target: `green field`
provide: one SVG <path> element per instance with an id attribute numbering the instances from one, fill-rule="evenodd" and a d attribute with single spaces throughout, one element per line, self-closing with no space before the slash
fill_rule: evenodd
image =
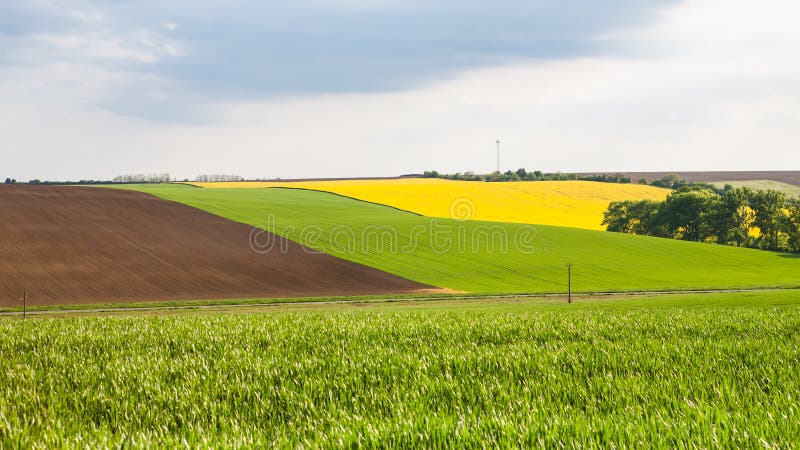
<path id="1" fill-rule="evenodd" d="M 736 188 L 741 187 L 747 187 L 756 190 L 774 190 L 785 193 L 788 197 L 800 197 L 800 186 L 795 185 L 771 180 L 750 180 L 748 181 L 727 181 L 711 182 L 711 184 L 720 189 L 724 188 L 726 185 L 730 185 Z"/>
<path id="2" fill-rule="evenodd" d="M 372 306 L 286 307 L 282 312 L 209 315 L 165 315 L 153 317 L 76 317 L 57 319 L 0 319 L 0 448 L 182 447 L 447 447 L 451 448 L 600 446 L 681 448 L 692 447 L 786 448 L 797 444 L 800 433 L 800 293 L 791 291 L 719 295 L 679 295 L 566 304 L 540 300 L 457 303 L 442 302 Z"/>
<path id="3" fill-rule="evenodd" d="M 227 218 L 255 226 L 266 227 L 270 216 L 274 218 L 274 231 L 313 248 L 427 284 L 463 291 L 482 293 L 561 292 L 566 288 L 566 263 L 573 263 L 573 286 L 576 291 L 613 291 L 689 289 L 800 285 L 800 258 L 794 255 L 656 238 L 568 228 L 470 221 L 464 222 L 428 218 L 327 193 L 290 189 L 204 189 L 179 185 L 125 186 L 196 207 Z M 530 232 L 536 236 L 522 247 L 514 245 L 521 232 Z"/>

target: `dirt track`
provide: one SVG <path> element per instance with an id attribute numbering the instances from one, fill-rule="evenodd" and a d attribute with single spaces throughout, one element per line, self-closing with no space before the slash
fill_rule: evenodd
<path id="1" fill-rule="evenodd" d="M 279 238 L 274 250 L 263 254 L 255 253 L 250 246 L 250 226 L 230 221 L 190 207 L 136 192 L 104 188 L 3 185 L 0 191 L 0 307 L 21 306 L 20 297 L 24 288 L 29 291 L 29 304 L 36 305 L 192 299 L 386 294 L 432 292 L 433 288 L 327 255 L 310 253 L 296 243 Z M 281 242 L 288 252 L 280 252 Z"/>

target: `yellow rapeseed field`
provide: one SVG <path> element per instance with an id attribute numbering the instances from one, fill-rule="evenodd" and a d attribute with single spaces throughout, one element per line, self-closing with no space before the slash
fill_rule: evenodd
<path id="1" fill-rule="evenodd" d="M 634 184 L 621 184 L 581 181 L 491 182 L 476 182 L 421 178 L 386 180 L 354 180 L 287 182 L 235 182 L 191 183 L 197 186 L 207 188 L 254 188 L 287 187 L 326 191 L 371 202 L 383 204 L 433 217 L 541 224 L 590 229 L 602 229 L 601 223 L 604 212 L 610 202 L 622 200 L 663 200 L 670 191 L 666 189 Z"/>

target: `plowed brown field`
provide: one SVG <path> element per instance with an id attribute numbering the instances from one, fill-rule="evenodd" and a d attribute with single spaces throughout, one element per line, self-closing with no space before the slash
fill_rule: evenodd
<path id="1" fill-rule="evenodd" d="M 433 288 L 364 266 L 327 255 L 309 252 L 296 243 L 278 237 L 272 252 L 256 253 L 250 246 L 251 227 L 209 214 L 191 207 L 136 192 L 102 188 L 5 185 L 0 190 L 0 307 L 19 306 L 23 289 L 29 292 L 29 305 L 194 299 L 392 294 L 432 291 Z"/>

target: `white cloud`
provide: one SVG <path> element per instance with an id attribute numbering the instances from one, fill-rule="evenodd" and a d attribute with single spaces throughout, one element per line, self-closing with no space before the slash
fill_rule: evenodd
<path id="1" fill-rule="evenodd" d="M 68 60 L 121 60 L 133 63 L 148 64 L 156 63 L 163 58 L 180 56 L 183 52 L 181 44 L 176 41 L 166 39 L 156 34 L 146 30 L 138 30 L 126 35 L 104 31 L 99 31 L 76 33 L 50 34 L 38 34 L 28 37 L 35 49 L 29 47 L 29 51 L 37 51 L 50 54 L 53 59 Z"/>
<path id="2" fill-rule="evenodd" d="M 41 44 L 45 51 L 54 51 L 64 59 L 65 53 L 72 53 L 73 58 L 77 57 L 83 59 L 106 59 L 129 60 L 141 63 L 151 64 L 157 61 L 158 57 L 156 52 L 150 51 L 152 47 L 143 42 L 139 45 L 132 45 L 116 38 L 111 38 L 100 33 L 89 33 L 87 34 L 62 34 L 58 35 L 46 34 L 35 35 L 30 38 L 35 42 Z"/>
<path id="3" fill-rule="evenodd" d="M 660 20 L 652 27 L 620 34 L 621 38 L 633 39 L 638 45 L 650 50 L 661 48 L 664 52 L 693 56 L 712 56 L 716 58 L 746 57 L 753 58 L 773 57 L 777 55 L 788 56 L 788 52 L 800 50 L 800 40 L 798 40 L 796 19 L 800 13 L 800 3 L 781 0 L 766 0 L 756 3 L 746 0 L 704 0 L 684 2 L 663 11 Z"/>

